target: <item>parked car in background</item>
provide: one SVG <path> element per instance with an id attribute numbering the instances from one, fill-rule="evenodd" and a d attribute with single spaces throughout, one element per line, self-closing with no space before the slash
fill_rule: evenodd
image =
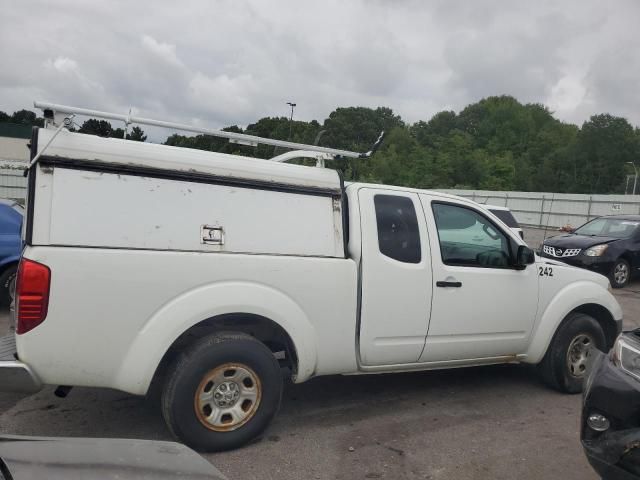
<path id="1" fill-rule="evenodd" d="M 63 438 L 8 436 L 2 435 L 0 439 L 0 479 L 5 480 L 45 479 L 52 480 L 96 480 L 100 479 L 143 480 L 181 479 L 186 480 L 223 480 L 227 479 L 216 468 L 188 447 L 174 442 L 121 439 L 81 438 Z"/>
<path id="2" fill-rule="evenodd" d="M 571 265 L 588 269 L 602 274 L 608 277 L 613 288 L 623 288 L 640 268 L 640 215 L 617 215 L 599 217 L 568 233 L 545 239 L 541 250 L 541 256 L 560 260 Z"/>
<path id="3" fill-rule="evenodd" d="M 581 439 L 586 456 L 593 467 L 604 479 L 640 479 L 640 328 L 619 336 L 609 356 L 594 349 L 591 351 L 589 374 L 585 383 L 581 431 Z"/>
<path id="4" fill-rule="evenodd" d="M 21 230 L 24 211 L 23 207 L 15 201 L 0 199 L 0 307 L 8 307 L 11 301 L 10 294 L 13 290 L 17 269 L 22 247 Z"/>
<path id="5" fill-rule="evenodd" d="M 511 211 L 508 207 L 489 205 L 483 205 L 487 209 L 497 217 L 504 223 L 513 231 L 517 233 L 524 240 L 524 234 L 522 229 L 518 222 L 513 215 Z"/>

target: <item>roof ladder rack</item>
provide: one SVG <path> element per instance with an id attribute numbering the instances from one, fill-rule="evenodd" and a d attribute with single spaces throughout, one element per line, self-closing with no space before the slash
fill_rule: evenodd
<path id="1" fill-rule="evenodd" d="M 279 140 L 220 130 L 197 127 L 185 124 L 157 120 L 134 116 L 130 114 L 119 114 L 36 101 L 34 107 L 43 110 L 45 119 L 45 126 L 59 128 L 64 125 L 65 119 L 72 115 L 80 115 L 124 122 L 126 130 L 130 124 L 146 125 L 195 133 L 228 139 L 232 143 L 250 146 L 256 146 L 260 144 L 273 146 L 293 150 L 267 160 L 283 162 L 296 158 L 315 158 L 317 166 L 324 166 L 325 160 L 332 160 L 344 158 L 356 158 L 365 159 L 371 157 L 383 140 L 384 132 L 382 132 L 370 150 L 362 153 Z"/>

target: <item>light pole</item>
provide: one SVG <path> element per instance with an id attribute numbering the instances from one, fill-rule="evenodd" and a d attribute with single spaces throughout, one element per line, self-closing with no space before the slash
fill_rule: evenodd
<path id="1" fill-rule="evenodd" d="M 287 106 L 288 104 L 291 108 L 290 122 L 289 139 L 288 137 L 289 142 L 291 140 L 292 130 L 292 123 L 294 107 L 298 106 L 297 105 L 296 103 L 288 102 L 287 101 Z"/>
<path id="2" fill-rule="evenodd" d="M 635 162 L 627 162 L 625 163 L 630 164 L 633 166 L 634 170 L 634 179 L 633 190 L 632 194 L 635 195 L 638 176 L 638 172 Z"/>

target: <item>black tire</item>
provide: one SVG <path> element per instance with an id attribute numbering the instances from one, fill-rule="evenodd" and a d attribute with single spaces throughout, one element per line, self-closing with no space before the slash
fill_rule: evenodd
<path id="1" fill-rule="evenodd" d="M 8 308 L 11 303 L 13 292 L 11 291 L 14 287 L 17 270 L 17 264 L 12 264 L 5 269 L 0 276 L 0 308 Z"/>
<path id="2" fill-rule="evenodd" d="M 608 276 L 611 284 L 612 288 L 622 288 L 627 285 L 631 277 L 631 271 L 629 263 L 623 258 L 618 258 L 614 264 L 611 271 Z M 626 272 L 623 279 L 620 278 L 623 276 L 619 273 Z M 619 278 L 622 281 L 618 281 Z"/>
<path id="3" fill-rule="evenodd" d="M 161 397 L 162 414 L 169 429 L 180 441 L 200 452 L 211 452 L 227 450 L 239 447 L 258 437 L 268 426 L 279 409 L 282 393 L 282 376 L 278 361 L 270 350 L 262 343 L 253 337 L 242 333 L 218 333 L 203 338 L 191 345 L 179 355 L 168 370 Z M 230 430 L 221 430 L 229 427 L 209 424 L 206 416 L 211 415 L 211 406 L 205 405 L 201 412 L 196 405 L 196 395 L 210 391 L 210 405 L 223 411 L 213 398 L 225 381 L 215 382 L 207 380 L 212 373 L 221 370 L 224 378 L 237 365 L 240 371 L 249 372 L 256 381 L 254 386 L 259 393 L 256 401 L 248 406 L 251 416 L 243 423 L 239 423 Z M 242 398 L 233 400 L 244 412 L 244 404 L 238 404 Z M 241 390 L 245 388 L 239 383 L 233 388 Z M 252 379 L 247 379 L 248 383 L 253 383 Z"/>
<path id="4" fill-rule="evenodd" d="M 553 388 L 565 393 L 578 393 L 582 391 L 585 374 L 582 361 L 570 362 L 570 358 L 569 349 L 573 347 L 579 349 L 584 348 L 586 344 L 582 339 L 588 338 L 591 348 L 595 347 L 602 351 L 606 348 L 606 337 L 600 324 L 591 316 L 581 313 L 571 313 L 563 322 L 556 332 L 543 359 L 538 366 L 539 371 L 544 381 Z M 577 363 L 580 368 L 575 368 Z M 572 365 L 574 370 L 572 373 Z"/>

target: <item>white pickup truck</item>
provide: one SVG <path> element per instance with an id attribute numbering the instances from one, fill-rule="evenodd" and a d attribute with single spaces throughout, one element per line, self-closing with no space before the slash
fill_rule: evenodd
<path id="1" fill-rule="evenodd" d="M 622 313 L 604 276 L 535 256 L 521 238 L 481 205 L 456 196 L 402 187 L 356 183 L 346 185 L 334 170 L 109 138 L 36 128 L 31 144 L 33 163 L 28 174 L 28 201 L 24 232 L 25 246 L 17 280 L 16 332 L 0 344 L 0 390 L 35 391 L 43 385 L 107 387 L 139 395 L 158 389 L 164 418 L 175 436 L 201 452 L 238 447 L 261 434 L 276 414 L 281 399 L 284 371 L 298 384 L 319 375 L 383 373 L 519 362 L 538 365 L 549 385 L 566 392 L 580 392 L 589 348 L 609 349 L 621 329 Z"/>

